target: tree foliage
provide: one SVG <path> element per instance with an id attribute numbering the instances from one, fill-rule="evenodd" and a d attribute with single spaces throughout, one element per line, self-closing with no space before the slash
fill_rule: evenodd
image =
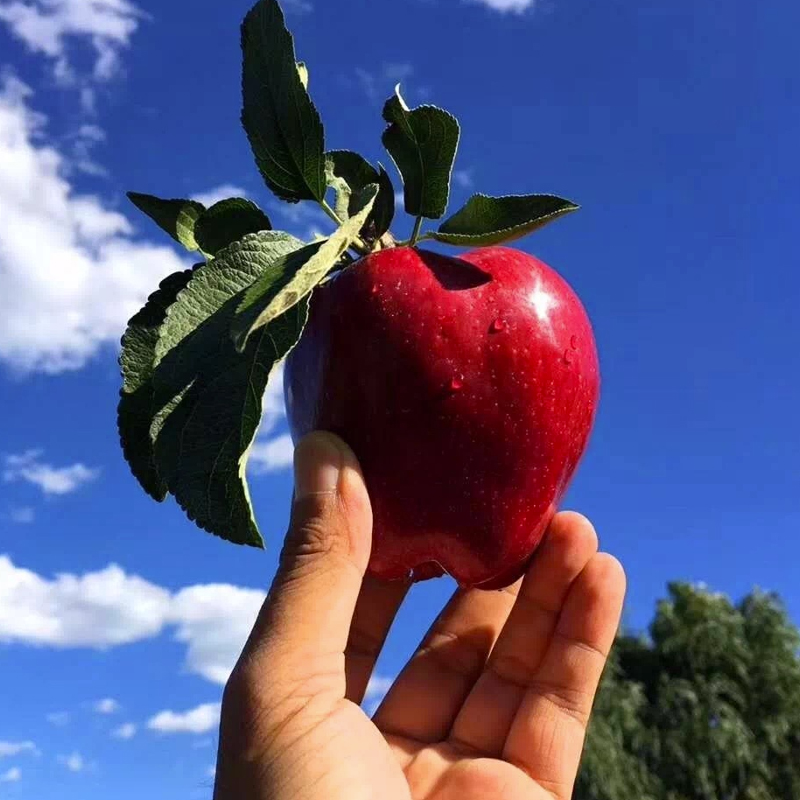
<path id="1" fill-rule="evenodd" d="M 574 796 L 574 800 L 792 800 L 800 797 L 800 635 L 776 595 L 755 591 L 736 606 L 727 597 L 694 585 L 671 584 L 668 598 L 660 603 L 648 637 L 620 636 L 602 682 Z"/>

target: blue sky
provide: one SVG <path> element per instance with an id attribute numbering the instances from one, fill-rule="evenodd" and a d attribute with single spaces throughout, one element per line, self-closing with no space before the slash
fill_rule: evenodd
<path id="1" fill-rule="evenodd" d="M 380 103 L 399 78 L 411 103 L 431 100 L 458 114 L 464 129 L 454 190 L 456 203 L 475 189 L 492 193 L 555 192 L 581 203 L 582 210 L 521 243 L 560 271 L 580 293 L 595 323 L 605 381 L 597 429 L 567 504 L 593 517 L 604 547 L 622 558 L 631 579 L 626 621 L 642 627 L 671 579 L 697 580 L 738 597 L 755 585 L 778 591 L 800 622 L 796 564 L 800 555 L 799 375 L 797 210 L 800 206 L 800 109 L 795 37 L 800 10 L 787 0 L 764 4 L 687 0 L 595 3 L 588 0 L 409 0 L 348 3 L 292 0 L 289 16 L 330 144 L 379 158 Z M 239 125 L 238 27 L 247 2 L 131 3 L 127 0 L 0 0 L 0 666 L 0 798 L 201 798 L 210 796 L 216 715 L 222 684 L 271 578 L 288 511 L 290 454 L 276 385 L 272 387 L 252 481 L 260 522 L 270 544 L 264 555 L 223 544 L 197 531 L 173 505 L 156 506 L 138 489 L 120 455 L 115 434 L 116 345 L 125 320 L 162 276 L 186 259 L 125 205 L 123 191 L 131 189 L 171 196 L 244 192 L 267 207 L 276 223 L 303 235 L 328 228 L 314 210 L 280 207 L 266 196 Z M 418 587 L 402 613 L 380 667 L 381 677 L 393 674 L 453 586 L 446 579 Z"/>

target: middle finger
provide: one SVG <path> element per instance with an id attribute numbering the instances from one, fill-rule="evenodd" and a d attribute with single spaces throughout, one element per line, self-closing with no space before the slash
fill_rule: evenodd
<path id="1" fill-rule="evenodd" d="M 429 630 L 417 651 L 407 664 L 374 717 L 376 724 L 383 732 L 425 743 L 441 741 L 447 734 L 466 696 L 485 667 L 486 660 L 514 604 L 519 586 L 519 582 L 502 591 L 458 590 Z"/>
<path id="2" fill-rule="evenodd" d="M 498 756 L 501 752 L 509 729 L 525 692 L 527 684 L 547 648 L 557 622 L 559 612 L 571 585 L 598 549 L 597 536 L 591 524 L 579 514 L 564 512 L 555 516 L 539 551 L 535 556 L 522 583 L 517 601 L 487 663 L 487 667 L 478 680 L 455 721 L 449 738 L 455 743 L 490 756 Z"/>

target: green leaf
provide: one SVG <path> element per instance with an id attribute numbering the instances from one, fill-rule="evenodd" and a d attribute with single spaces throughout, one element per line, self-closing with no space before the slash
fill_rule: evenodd
<path id="1" fill-rule="evenodd" d="M 305 62 L 298 61 L 296 67 L 302 84 L 305 89 L 308 89 L 309 77 L 309 71 L 307 66 Z"/>
<path id="2" fill-rule="evenodd" d="M 397 166 L 404 180 L 405 210 L 413 216 L 437 219 L 445 213 L 449 197 L 451 175 L 460 136 L 460 128 L 456 118 L 442 109 L 432 106 L 421 106 L 411 111 L 404 102 L 398 86 L 393 97 L 386 102 L 383 113 L 384 118 L 389 124 L 383 135 L 383 143 Z"/>
<path id="3" fill-rule="evenodd" d="M 335 173 L 335 162 L 331 153 L 326 153 L 326 179 L 328 186 L 334 190 L 335 196 L 334 212 L 340 220 L 344 220 L 350 217 L 349 208 L 350 202 L 352 195 L 352 190 L 347 180 Z"/>
<path id="4" fill-rule="evenodd" d="M 555 219 L 578 209 L 576 204 L 552 195 L 536 195 L 493 197 L 481 194 L 474 194 L 464 207 L 442 224 L 437 232 L 432 232 L 431 237 L 438 241 L 454 245 L 473 246 L 487 246 L 515 240 L 534 231 Z"/>
<path id="5" fill-rule="evenodd" d="M 146 304 L 130 321 L 123 337 L 120 364 L 123 380 L 118 409 L 118 428 L 123 452 L 133 474 L 145 491 L 154 499 L 160 502 L 167 496 L 167 487 L 159 475 L 155 465 L 151 438 L 149 433 L 153 418 L 154 394 L 152 380 L 159 330 L 165 319 L 168 309 L 175 301 L 179 293 L 188 284 L 192 274 L 192 269 L 170 275 L 162 281 L 158 290 L 150 296 Z"/>
<path id="6" fill-rule="evenodd" d="M 136 207 L 148 216 L 174 239 L 190 251 L 195 251 L 199 249 L 194 235 L 195 225 L 199 217 L 205 209 L 201 203 L 195 201 L 182 199 L 163 199 L 150 195 L 132 192 L 128 192 L 127 196 Z"/>
<path id="7" fill-rule="evenodd" d="M 277 0 L 260 0 L 248 14 L 242 26 L 243 74 L 243 103 L 242 120 L 260 171 L 269 188 L 281 199 L 292 202 L 308 199 L 322 201 L 326 190 L 323 127 L 319 115 L 308 94 L 297 66 L 292 37 L 286 27 L 284 17 Z"/>
<path id="8" fill-rule="evenodd" d="M 358 194 L 371 184 L 378 184 L 379 190 L 373 208 L 361 233 L 363 238 L 372 241 L 378 239 L 389 230 L 395 211 L 394 187 L 388 175 L 381 165 L 378 171 L 363 157 L 353 151 L 337 150 L 326 153 L 326 172 L 329 184 L 337 192 L 336 212 L 343 221 L 357 212 Z"/>
<path id="9" fill-rule="evenodd" d="M 284 233 L 270 231 L 249 235 L 197 270 L 189 284 L 169 310 L 156 347 L 155 406 L 160 412 L 151 431 L 156 434 L 154 450 L 158 471 L 183 510 L 202 528 L 234 543 L 263 546 L 253 514 L 245 474 L 248 453 L 261 419 L 263 393 L 272 369 L 298 341 L 307 317 L 307 302 L 302 302 L 253 336 L 243 353 L 237 351 L 230 336 L 231 323 L 245 291 L 258 279 L 268 274 L 281 281 L 281 257 L 303 245 L 300 241 Z"/>
<path id="10" fill-rule="evenodd" d="M 241 198 L 232 198 L 220 201 L 201 214 L 195 226 L 195 238 L 202 251 L 208 254 L 213 255 L 248 234 L 272 229 L 272 225 L 267 215 L 252 202 Z"/>
<path id="11" fill-rule="evenodd" d="M 379 238 L 388 232 L 395 215 L 395 191 L 390 177 L 383 166 L 379 164 L 379 175 L 378 179 L 379 191 L 374 207 L 367 224 L 369 238 Z"/>
<path id="12" fill-rule="evenodd" d="M 344 150 L 338 150 L 326 152 L 326 167 L 329 184 L 333 184 L 335 189 L 334 178 L 342 179 L 347 194 L 348 204 L 347 216 L 350 217 L 349 203 L 353 194 L 363 189 L 369 184 L 378 182 L 378 171 L 364 158 L 356 152 Z"/>
<path id="13" fill-rule="evenodd" d="M 288 290 L 293 280 L 303 269 L 310 265 L 312 269 L 331 260 L 327 258 L 330 248 L 323 249 L 330 239 L 323 239 L 304 246 L 283 256 L 275 266 L 276 276 L 270 271 L 257 280 L 243 293 L 241 301 L 231 325 L 230 335 L 239 351 L 244 350 L 251 335 L 260 327 L 268 323 L 265 312 L 270 311 L 269 320 L 276 318 L 301 299 L 301 294 L 294 290 Z M 333 268 L 334 260 L 328 269 Z M 280 305 L 276 307 L 276 300 Z M 314 288 L 314 283 L 309 290 Z"/>
<path id="14" fill-rule="evenodd" d="M 232 335 L 239 348 L 243 348 L 255 331 L 278 318 L 310 293 L 334 267 L 356 239 L 372 209 L 378 192 L 377 184 L 370 184 L 358 197 L 358 211 L 327 239 L 322 242 L 312 244 L 286 256 L 283 260 L 281 279 L 274 279 L 267 273 L 245 293 L 232 328 Z"/>

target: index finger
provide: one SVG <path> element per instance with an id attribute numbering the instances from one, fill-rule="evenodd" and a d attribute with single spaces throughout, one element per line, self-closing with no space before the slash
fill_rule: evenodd
<path id="1" fill-rule="evenodd" d="M 353 618 L 345 651 L 346 698 L 358 704 L 362 702 L 374 667 L 395 617 L 410 587 L 410 580 L 383 581 L 367 574 L 362 583 Z"/>

